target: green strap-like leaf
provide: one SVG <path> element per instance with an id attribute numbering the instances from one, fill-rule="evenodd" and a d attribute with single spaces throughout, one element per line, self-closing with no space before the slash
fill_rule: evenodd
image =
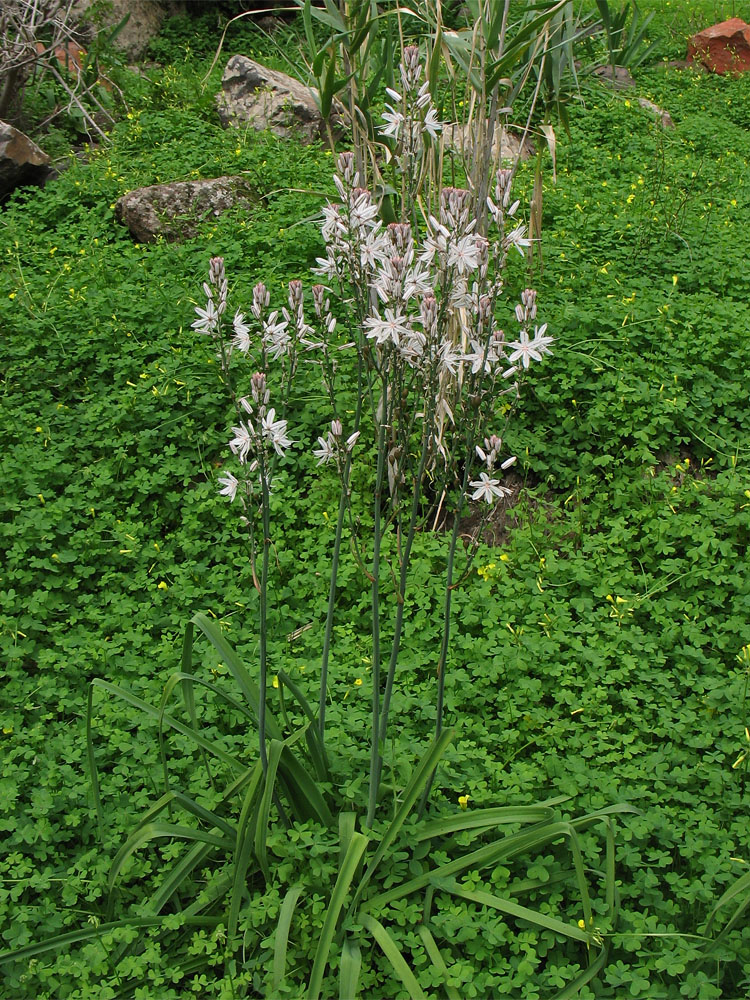
<path id="1" fill-rule="evenodd" d="M 546 806 L 519 806 L 517 807 L 495 807 L 472 810 L 452 816 L 444 817 L 420 826 L 414 837 L 415 841 L 420 842 L 462 831 L 485 828 L 503 824 L 530 823 L 548 822 L 554 818 L 554 810 Z"/>
<path id="2" fill-rule="evenodd" d="M 93 729 L 92 725 L 93 711 L 93 701 L 94 685 L 90 684 L 88 693 L 86 723 L 86 740 L 88 764 L 97 821 L 97 831 L 99 842 L 102 843 L 104 839 L 104 821 L 98 776 L 98 772 L 93 744 Z"/>
<path id="3" fill-rule="evenodd" d="M 342 865 L 350 844 L 352 838 L 355 832 L 356 822 L 356 814 L 350 811 L 346 811 L 339 814 L 339 868 Z"/>
<path id="4" fill-rule="evenodd" d="M 438 973 L 443 979 L 448 1000 L 461 1000 L 461 997 L 457 990 L 449 982 L 450 973 L 432 934 L 425 924 L 419 924 L 418 931 L 428 955 L 434 967 Z"/>
<path id="5" fill-rule="evenodd" d="M 286 957 L 289 933 L 293 912 L 302 890 L 302 886 L 298 885 L 290 888 L 285 897 L 280 909 L 275 939 L 272 975 L 272 988 L 274 992 L 279 990 L 284 980 L 286 967 Z"/>
<path id="6" fill-rule="evenodd" d="M 179 839 L 200 841 L 205 844 L 231 850 L 233 845 L 230 839 L 194 828 L 179 825 L 162 823 L 151 823 L 138 829 L 126 842 L 117 853 L 112 865 L 108 881 L 108 888 L 111 892 L 118 875 L 128 858 L 138 849 L 154 839 L 170 837 Z"/>
<path id="7" fill-rule="evenodd" d="M 254 683 L 236 652 L 222 633 L 217 623 L 200 613 L 196 613 L 191 620 L 203 633 L 209 640 L 219 654 L 243 693 L 257 719 L 260 701 L 260 694 L 258 686 Z M 282 735 L 278 726 L 273 717 L 266 713 L 266 731 L 269 738 L 274 739 L 281 739 Z"/>
<path id="8" fill-rule="evenodd" d="M 213 849 L 212 845 L 199 843 L 192 846 L 177 862 L 167 874 L 156 891 L 147 902 L 145 908 L 145 913 L 158 915 L 166 904 L 181 887 L 192 871 L 206 859 Z"/>
<path id="9" fill-rule="evenodd" d="M 227 923 L 228 940 L 233 941 L 236 934 L 240 908 L 246 887 L 247 874 L 253 850 L 259 812 L 257 803 L 263 779 L 262 765 L 258 761 L 246 791 L 237 828 L 233 870 L 233 884 Z"/>
<path id="10" fill-rule="evenodd" d="M 287 792 L 291 799 L 295 812 L 300 820 L 314 819 L 327 826 L 333 825 L 333 817 L 318 786 L 289 748 L 285 747 L 280 760 L 279 771 L 286 784 Z"/>
<path id="11" fill-rule="evenodd" d="M 197 746 L 205 749 L 211 754 L 231 767 L 243 771 L 247 768 L 241 761 L 226 752 L 215 742 L 206 739 L 194 730 L 168 715 L 164 714 L 163 721 L 176 731 L 192 740 Z M 156 722 L 159 718 L 159 711 L 155 708 L 125 689 L 96 677 L 91 683 L 93 687 L 98 687 L 121 699 L 143 713 Z"/>
<path id="12" fill-rule="evenodd" d="M 280 684 L 287 687 L 310 723 L 305 735 L 316 772 L 320 780 L 328 780 L 329 776 L 328 763 L 324 748 L 321 744 L 318 734 L 317 719 L 308 701 L 301 690 L 285 671 L 279 669 L 278 676 Z"/>
<path id="13" fill-rule="evenodd" d="M 270 881 L 270 871 L 268 866 L 266 845 L 268 830 L 268 823 L 279 761 L 285 744 L 277 740 L 271 740 L 269 747 L 268 763 L 263 794 L 260 804 L 254 839 L 254 849 L 256 857 L 266 880 Z"/>
<path id="14" fill-rule="evenodd" d="M 411 1000 L 427 1000 L 427 996 L 423 991 L 392 937 L 381 923 L 369 914 L 360 912 L 357 919 L 371 934 L 389 960 L 394 971 L 403 984 Z"/>
<path id="15" fill-rule="evenodd" d="M 395 839 L 425 784 L 430 778 L 445 750 L 453 737 L 453 730 L 444 730 L 438 738 L 433 742 L 416 769 L 403 794 L 401 805 L 384 836 L 365 872 L 349 909 L 349 915 L 354 913 L 365 889 L 375 871 Z"/>
<path id="16" fill-rule="evenodd" d="M 162 925 L 168 918 L 157 916 L 126 919 L 90 926 L 55 936 L 39 943 L 32 943 L 21 948 L 0 952 L 0 964 L 15 961 L 26 961 L 52 951 L 66 948 L 72 944 L 97 938 L 114 932 L 120 929 L 136 927 L 149 927 Z M 206 926 L 219 924 L 220 918 L 188 918 L 184 920 L 185 924 Z"/>
<path id="17" fill-rule="evenodd" d="M 424 888 L 436 878 L 452 878 L 464 871 L 474 869 L 480 870 L 486 867 L 503 862 L 520 853 L 536 849 L 550 842 L 570 835 L 570 824 L 563 822 L 542 824 L 527 831 L 498 839 L 493 842 L 437 868 L 367 900 L 363 905 L 369 910 L 380 911 L 385 906 L 394 901 Z"/>
<path id="18" fill-rule="evenodd" d="M 341 865 L 328 907 L 315 956 L 308 986 L 307 1000 L 318 1000 L 332 942 L 339 916 L 360 860 L 369 842 L 368 837 L 355 831 L 350 838 L 348 849 Z"/>
<path id="19" fill-rule="evenodd" d="M 160 797 L 146 812 L 137 826 L 141 828 L 154 820 L 162 812 L 173 803 L 180 806 L 200 820 L 217 829 L 221 830 L 229 837 L 233 839 L 236 837 L 236 828 L 225 820 L 182 793 L 177 791 L 171 791 Z"/>
<path id="20" fill-rule="evenodd" d="M 431 881 L 438 888 L 480 905 L 492 908 L 550 931 L 579 941 L 587 945 L 592 941 L 590 935 L 579 927 L 521 905 L 512 900 L 479 890 L 465 888 L 455 881 L 436 878 Z"/>
<path id="21" fill-rule="evenodd" d="M 360 947 L 348 938 L 343 942 L 341 958 L 339 981 L 339 1000 L 356 1000 L 359 986 L 359 980 L 362 961 Z"/>

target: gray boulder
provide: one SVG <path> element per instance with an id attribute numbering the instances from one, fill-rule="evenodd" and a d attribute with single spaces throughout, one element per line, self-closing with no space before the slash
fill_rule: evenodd
<path id="1" fill-rule="evenodd" d="M 653 115 L 654 115 L 664 129 L 674 129 L 674 124 L 669 112 L 661 108 L 652 102 L 644 98 L 639 98 L 638 101 L 639 106 Z"/>
<path id="2" fill-rule="evenodd" d="M 166 18 L 185 12 L 185 4 L 176 0 L 107 0 L 107 4 L 102 4 L 95 0 L 76 0 L 72 9 L 74 19 L 81 21 L 85 25 L 90 19 L 105 29 L 110 29 L 119 24 L 125 16 L 129 15 L 128 21 L 115 39 L 114 44 L 129 60 L 137 60 L 143 57 L 151 40 L 158 34 Z M 93 6 L 97 16 L 91 19 L 89 12 Z"/>
<path id="3" fill-rule="evenodd" d="M 596 68 L 593 72 L 599 79 L 609 84 L 616 90 L 632 89 L 635 85 L 635 81 L 627 68 L 623 66 L 619 66 L 603 65 Z"/>
<path id="4" fill-rule="evenodd" d="M 524 140 L 522 135 L 508 129 L 504 129 L 498 125 L 495 130 L 493 138 L 492 153 L 493 160 L 502 164 L 509 165 L 519 160 L 526 160 L 536 152 L 535 147 L 529 135 Z M 466 161 L 471 159 L 476 142 L 470 126 L 459 123 L 445 125 L 442 132 L 444 142 L 446 147 L 460 154 Z"/>
<path id="5" fill-rule="evenodd" d="M 50 158 L 30 139 L 23 132 L 0 120 L 0 199 L 4 198 L 16 188 L 25 185 L 42 185 L 53 171 L 50 165 Z"/>
<path id="6" fill-rule="evenodd" d="M 117 219 L 126 226 L 137 242 L 152 242 L 160 235 L 170 242 L 194 236 L 202 223 L 209 218 L 215 218 L 236 205 L 249 205 L 256 201 L 257 197 L 247 182 L 241 177 L 224 176 L 214 179 L 153 185 L 131 191 L 118 200 L 115 210 Z"/>
<path id="7" fill-rule="evenodd" d="M 288 75 L 268 68 L 242 55 L 234 55 L 229 59 L 222 78 L 222 89 L 216 99 L 219 116 L 224 126 L 250 125 L 259 130 L 269 130 L 282 139 L 294 138 L 305 145 L 326 137 L 326 124 L 317 105 L 313 91 Z M 341 131 L 340 111 L 336 108 L 331 117 L 331 128 L 335 135 Z"/>

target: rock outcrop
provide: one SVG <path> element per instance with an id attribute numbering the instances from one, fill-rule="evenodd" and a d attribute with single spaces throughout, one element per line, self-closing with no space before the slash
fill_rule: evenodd
<path id="1" fill-rule="evenodd" d="M 214 179 L 154 185 L 134 190 L 121 197 L 116 204 L 116 216 L 129 230 L 137 242 L 152 242 L 160 235 L 170 242 L 194 236 L 200 224 L 212 217 L 217 217 L 237 204 L 248 205 L 256 202 L 256 195 L 243 177 L 222 176 Z"/>
<path id="2" fill-rule="evenodd" d="M 313 91 L 288 75 L 268 68 L 242 55 L 233 55 L 228 62 L 222 78 L 222 89 L 216 99 L 219 115 L 224 126 L 250 125 L 259 130 L 269 130 L 281 138 L 294 138 L 307 145 L 326 136 L 326 124 L 317 105 Z M 340 114 L 335 110 L 330 122 L 334 135 L 341 131 Z"/>
<path id="3" fill-rule="evenodd" d="M 113 42 L 114 46 L 122 52 L 128 60 L 136 61 L 144 56 L 150 42 L 159 32 L 165 19 L 176 14 L 185 12 L 185 4 L 168 0 L 109 0 L 96 15 L 102 18 L 103 27 L 111 29 L 117 25 L 129 14 L 128 20 Z M 77 0 L 73 7 L 74 19 L 81 21 L 85 24 L 88 20 L 86 15 L 95 0 Z"/>
<path id="4" fill-rule="evenodd" d="M 493 140 L 492 153 L 493 158 L 505 164 L 513 163 L 518 159 L 525 160 L 534 154 L 535 148 L 531 138 L 527 136 L 523 142 L 521 135 L 498 126 L 495 131 Z M 470 129 L 467 125 L 459 124 L 445 124 L 442 134 L 446 148 L 451 149 L 470 160 L 475 143 Z"/>
<path id="5" fill-rule="evenodd" d="M 736 17 L 707 28 L 695 35 L 689 40 L 687 57 L 690 62 L 699 62 L 709 71 L 719 74 L 737 74 L 750 70 L 750 25 Z"/>
<path id="6" fill-rule="evenodd" d="M 674 124 L 669 112 L 661 108 L 654 103 L 644 98 L 639 98 L 638 101 L 639 106 L 655 116 L 664 129 L 674 129 Z"/>
<path id="7" fill-rule="evenodd" d="M 42 185 L 53 171 L 50 165 L 50 158 L 27 136 L 11 125 L 0 121 L 0 200 L 4 199 L 17 187 L 28 185 Z"/>

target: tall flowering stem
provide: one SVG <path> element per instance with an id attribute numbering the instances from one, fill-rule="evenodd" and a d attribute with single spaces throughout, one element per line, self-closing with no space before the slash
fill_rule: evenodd
<path id="1" fill-rule="evenodd" d="M 482 505 L 488 514 L 510 493 L 504 476 L 515 461 L 493 429 L 504 429 L 531 363 L 540 361 L 552 346 L 546 324 L 537 325 L 536 292 L 525 288 L 517 304 L 505 305 L 509 255 L 524 255 L 529 242 L 525 226 L 516 219 L 520 203 L 511 200 L 511 170 L 499 170 L 485 206 L 490 225 L 487 234 L 477 231 L 476 191 L 439 186 L 424 201 L 435 208 L 421 215 L 421 185 L 434 176 L 422 168 L 442 128 L 431 101 L 417 47 L 404 49 L 399 92 L 391 89 L 382 134 L 389 140 L 401 196 L 397 222 L 385 223 L 382 206 L 364 186 L 353 153 L 340 154 L 334 179 L 338 198 L 323 208 L 324 253 L 314 270 L 320 281 L 312 287 L 312 311 L 306 310 L 302 283 L 290 282 L 287 306 L 274 310 L 264 284 L 255 285 L 248 319 L 238 311 L 229 325 L 224 265 L 212 260 L 204 308 L 199 306 L 195 329 L 212 337 L 237 418 L 229 446 L 239 465 L 239 474 L 227 471 L 220 479 L 221 493 L 242 505 L 242 520 L 249 531 L 253 579 L 260 595 L 260 757 L 267 768 L 265 699 L 268 675 L 268 586 L 271 531 L 269 498 L 275 461 L 291 447 L 286 418 L 277 415 L 272 396 L 283 413 L 300 356 L 317 366 L 332 413 L 312 452 L 318 466 L 333 466 L 341 489 L 332 553 L 328 603 L 322 645 L 316 740 L 324 746 L 339 563 L 345 534 L 370 585 L 372 673 L 369 786 L 366 823 L 371 827 L 377 815 L 383 759 L 396 686 L 414 540 L 421 525 L 453 521 L 447 553 L 443 628 L 437 669 L 436 730 L 440 735 L 450 646 L 452 592 L 468 574 L 482 530 L 464 553 L 459 545 L 461 513 L 466 502 Z M 363 533 L 352 482 L 353 465 L 368 439 L 376 460 L 370 509 L 371 530 Z M 236 396 L 233 360 L 243 354 L 254 371 L 247 396 Z M 342 410 L 342 398 L 353 392 L 357 400 L 353 411 Z M 387 578 L 394 582 L 393 605 L 384 599 Z"/>

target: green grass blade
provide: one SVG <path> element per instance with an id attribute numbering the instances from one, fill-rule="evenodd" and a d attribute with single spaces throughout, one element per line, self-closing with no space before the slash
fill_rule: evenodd
<path id="1" fill-rule="evenodd" d="M 201 613 L 196 613 L 191 620 L 209 640 L 221 657 L 235 680 L 254 713 L 257 721 L 259 711 L 260 697 L 259 687 L 254 683 L 236 652 L 224 636 L 216 623 Z M 270 714 L 266 713 L 266 732 L 268 737 L 272 739 L 282 739 L 282 734 L 276 722 Z"/>
<path id="2" fill-rule="evenodd" d="M 574 866 L 576 874 L 576 879 L 581 898 L 582 909 L 586 927 L 592 926 L 593 920 L 593 915 L 583 859 L 579 841 L 575 829 L 571 828 L 569 838 L 569 846 L 573 856 Z"/>
<path id="3" fill-rule="evenodd" d="M 231 850 L 232 842 L 227 838 L 194 828 L 179 825 L 162 823 L 152 823 L 138 829 L 119 850 L 112 864 L 108 881 L 108 888 L 111 892 L 118 875 L 128 858 L 139 848 L 154 839 L 167 837 L 200 841 L 206 844 Z"/>
<path id="4" fill-rule="evenodd" d="M 181 691 L 191 724 L 194 730 L 198 731 L 198 722 L 195 704 L 194 689 L 195 679 L 192 675 L 192 654 L 194 638 L 194 627 L 192 621 L 189 621 L 186 626 L 182 650 L 180 675 L 183 681 Z M 201 748 L 201 753 L 205 770 L 212 788 L 216 787 L 214 777 L 212 773 L 208 757 L 205 751 Z M 202 682 L 207 688 L 212 686 Z"/>
<path id="5" fill-rule="evenodd" d="M 706 933 L 709 933 L 719 910 L 736 898 L 750 892 L 750 871 L 744 875 L 738 878 L 722 895 L 719 899 L 709 915 L 706 927 Z"/>
<path id="6" fill-rule="evenodd" d="M 93 743 L 93 733 L 92 726 L 94 685 L 90 684 L 88 693 L 86 723 L 86 741 L 88 766 L 97 821 L 97 833 L 100 844 L 104 839 L 104 821 L 96 761 Z"/>
<path id="7" fill-rule="evenodd" d="M 227 924 L 229 941 L 233 941 L 236 933 L 241 903 L 246 884 L 247 873 L 252 855 L 259 813 L 257 802 L 263 779 L 263 770 L 260 761 L 255 766 L 253 775 L 245 794 L 237 828 L 233 870 L 233 885 Z"/>
<path id="8" fill-rule="evenodd" d="M 388 828 L 365 872 L 349 909 L 350 914 L 354 913 L 366 887 L 384 856 L 394 841 L 416 801 L 424 784 L 429 780 L 443 753 L 453 737 L 453 730 L 445 730 L 431 745 L 415 770 L 403 794 L 400 808 Z"/>
<path id="9" fill-rule="evenodd" d="M 411 1000 L 427 1000 L 427 996 L 423 991 L 414 975 L 390 934 L 381 923 L 369 914 L 360 912 L 357 919 L 371 934 L 389 960 L 394 971 L 403 984 Z"/>
<path id="10" fill-rule="evenodd" d="M 168 725 L 176 731 L 192 740 L 197 746 L 205 749 L 211 754 L 234 769 L 246 771 L 246 764 L 226 752 L 222 748 L 172 717 L 165 714 L 163 718 Z M 159 711 L 125 689 L 96 677 L 92 682 L 92 686 L 98 687 L 119 698 L 145 714 L 154 721 L 158 723 Z"/>
<path id="11" fill-rule="evenodd" d="M 236 829 L 228 822 L 182 793 L 175 791 L 171 791 L 161 796 L 144 814 L 136 829 L 139 829 L 153 821 L 156 817 L 173 803 L 179 805 L 200 820 L 222 831 L 233 840 L 236 836 Z"/>
<path id="12" fill-rule="evenodd" d="M 283 743 L 277 740 L 271 740 L 269 747 L 268 763 L 263 794 L 260 804 L 254 838 L 254 851 L 266 881 L 270 881 L 270 872 L 268 864 L 266 846 L 270 811 L 279 762 L 284 747 Z"/>
<path id="13" fill-rule="evenodd" d="M 157 890 L 150 898 L 146 904 L 145 913 L 158 915 L 163 908 L 180 888 L 193 870 L 205 860 L 213 849 L 213 845 L 199 843 L 192 846 L 175 864 L 164 879 Z"/>
<path id="14" fill-rule="evenodd" d="M 310 753 L 319 780 L 329 780 L 329 771 L 327 757 L 318 735 L 317 720 L 312 708 L 299 687 L 284 670 L 278 670 L 279 683 L 288 688 L 290 692 L 299 705 L 311 725 L 305 733 Z"/>
<path id="15" fill-rule="evenodd" d="M 542 928 L 589 945 L 592 937 L 579 927 L 521 905 L 509 899 L 479 890 L 466 889 L 454 881 L 436 878 L 431 881 L 438 888 L 477 904 L 495 909 L 515 918 L 524 920 Z"/>
<path id="16" fill-rule="evenodd" d="M 443 979 L 448 1000 L 462 1000 L 461 996 L 455 988 L 449 982 L 450 973 L 432 934 L 425 924 L 419 924 L 418 931 L 428 955 L 434 967 Z"/>
<path id="17" fill-rule="evenodd" d="M 339 1000 L 355 1000 L 358 992 L 360 971 L 362 962 L 359 945 L 345 938 L 342 948 L 339 982 Z"/>
<path id="18" fill-rule="evenodd" d="M 574 1000 L 580 996 L 581 989 L 595 978 L 599 974 L 606 964 L 608 956 L 608 946 L 605 944 L 601 949 L 599 954 L 595 960 L 585 969 L 575 977 L 575 979 L 554 996 L 553 1000 Z"/>
<path id="19" fill-rule="evenodd" d="M 501 838 L 470 853 L 367 900 L 365 904 L 368 910 L 378 910 L 397 899 L 423 889 L 435 879 L 451 878 L 466 870 L 473 869 L 480 870 L 488 866 L 505 861 L 525 851 L 533 850 L 553 841 L 569 835 L 571 825 L 563 821 L 539 826 L 531 830 Z"/>
<path id="20" fill-rule="evenodd" d="M 356 817 L 356 813 L 347 811 L 339 814 L 339 868 L 343 863 L 344 858 L 348 850 L 349 844 L 355 831 Z"/>
<path id="21" fill-rule="evenodd" d="M 504 824 L 548 822 L 554 818 L 555 813 L 553 809 L 547 806 L 521 806 L 519 807 L 496 807 L 473 810 L 453 816 L 445 817 L 425 824 L 415 833 L 415 841 L 419 842 L 461 831 L 484 828 Z"/>
<path id="22" fill-rule="evenodd" d="M 298 885 L 290 888 L 287 893 L 281 906 L 278 921 L 275 940 L 272 973 L 272 988 L 275 992 L 279 990 L 284 980 L 286 968 L 286 956 L 288 944 L 289 931 L 294 910 L 302 890 L 302 886 Z"/>
<path id="23" fill-rule="evenodd" d="M 733 915 L 718 934 L 706 946 L 698 965 L 702 964 L 737 924 L 750 904 L 750 872 L 739 878 L 724 892 L 711 912 L 705 930 L 706 936 L 710 933 L 717 915 L 721 909 L 738 898 L 744 896 Z"/>
<path id="24" fill-rule="evenodd" d="M 623 814 L 629 814 L 640 815 L 640 810 L 628 803 L 617 803 L 615 804 L 570 820 L 570 825 L 577 829 L 582 829 L 606 817 Z"/>
<path id="25" fill-rule="evenodd" d="M 164 922 L 165 917 L 141 917 L 104 923 L 95 927 L 90 925 L 84 928 L 55 936 L 39 943 L 32 943 L 19 949 L 0 952 L 0 964 L 15 961 L 26 961 L 51 951 L 59 950 L 80 942 L 90 940 L 110 933 L 120 928 L 131 927 L 145 927 L 158 926 Z"/>
<path id="26" fill-rule="evenodd" d="M 175 687 L 180 683 L 179 676 L 175 674 L 170 677 L 165 685 L 160 702 L 159 706 L 157 722 L 157 733 L 160 761 L 161 759 L 165 793 L 170 792 L 169 775 L 169 768 L 164 733 L 164 719 L 167 704 Z M 192 727 L 197 731 L 197 725 Z M 206 751 L 201 751 L 204 755 Z"/>
<path id="27" fill-rule="evenodd" d="M 332 942 L 339 916 L 361 858 L 369 842 L 368 838 L 361 833 L 353 832 L 330 899 L 314 960 L 307 991 L 307 1000 L 318 1000 Z"/>
<path id="28" fill-rule="evenodd" d="M 289 748 L 285 746 L 279 765 L 279 771 L 286 784 L 287 791 L 295 811 L 300 820 L 314 819 L 329 827 L 333 824 L 333 817 L 318 786 Z"/>

